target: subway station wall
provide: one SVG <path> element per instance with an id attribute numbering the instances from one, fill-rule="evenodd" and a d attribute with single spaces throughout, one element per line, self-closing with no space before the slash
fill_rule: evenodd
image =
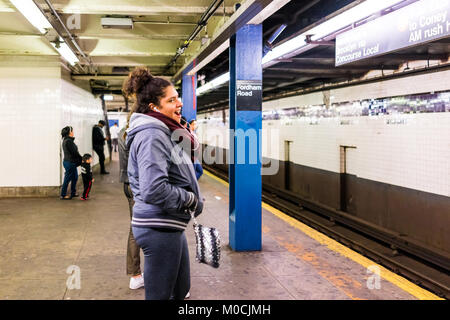
<path id="1" fill-rule="evenodd" d="M 263 140 L 270 141 L 271 131 L 278 135 L 278 145 L 263 143 L 262 153 L 264 157 L 285 161 L 285 141 L 293 141 L 290 145 L 290 161 L 302 165 L 333 172 L 340 173 L 340 146 L 351 146 L 356 148 L 347 150 L 347 172 L 362 178 L 437 194 L 450 197 L 450 92 L 446 92 L 441 96 L 444 106 L 440 112 L 399 112 L 371 114 L 364 116 L 353 111 L 356 103 L 363 110 L 361 101 L 395 96 L 402 92 L 399 88 L 403 88 L 407 95 L 418 94 L 417 100 L 423 100 L 423 93 L 434 92 L 434 88 L 450 90 L 450 71 L 432 73 L 425 76 L 410 77 L 366 85 L 338 89 L 266 102 L 263 105 Z M 227 148 L 229 144 L 229 136 L 223 132 L 229 127 L 228 118 L 229 110 L 198 115 L 199 123 L 198 135 L 203 144 Z M 274 112 L 282 114 L 282 110 L 292 110 L 296 108 L 312 110 L 313 114 L 290 116 L 288 111 L 285 116 L 271 117 Z M 331 110 L 343 106 L 345 113 L 334 112 L 330 117 L 313 111 L 320 109 Z M 412 91 L 410 84 L 417 90 L 419 81 L 425 81 L 418 91 Z"/>
<path id="2" fill-rule="evenodd" d="M 20 193 L 14 190 L 18 188 L 27 188 L 32 195 L 43 195 L 38 191 L 31 188 L 48 188 L 52 190 L 51 194 L 55 194 L 60 186 L 63 172 L 60 151 L 61 136 L 60 131 L 65 125 L 71 125 L 74 129 L 77 145 L 81 154 L 87 152 L 92 153 L 91 133 L 92 127 L 98 120 L 104 118 L 100 100 L 95 98 L 92 94 L 76 85 L 64 77 L 58 57 L 40 57 L 19 58 L 0 58 L 0 130 L 2 155 L 0 159 L 0 188 L 10 188 L 6 195 L 14 196 L 18 194 L 27 195 L 28 191 Z M 5 196 L 5 192 L 0 192 L 0 196 Z"/>
<path id="3" fill-rule="evenodd" d="M 427 75 L 427 79 L 420 88 L 414 84 L 415 91 L 410 90 L 410 84 L 422 81 L 423 77 L 411 77 L 367 85 L 325 91 L 263 103 L 263 157 L 279 161 L 279 171 L 273 176 L 263 176 L 263 183 L 281 190 L 286 189 L 286 176 L 289 175 L 290 185 L 288 191 L 293 192 L 299 196 L 336 209 L 342 209 L 341 187 L 342 161 L 342 146 L 355 147 L 346 150 L 346 212 L 365 221 L 409 237 L 438 250 L 449 252 L 450 248 L 450 84 L 450 75 L 447 71 Z M 227 110 L 199 115 L 198 135 L 203 145 L 218 147 L 218 154 L 224 153 L 229 145 L 229 138 L 225 130 L 229 127 Z M 264 138 L 271 135 L 271 131 L 276 131 L 277 141 L 264 144 Z M 446 89 L 438 94 L 433 88 Z M 285 145 L 290 140 L 288 153 Z M 287 163 L 291 169 L 286 174 Z"/>

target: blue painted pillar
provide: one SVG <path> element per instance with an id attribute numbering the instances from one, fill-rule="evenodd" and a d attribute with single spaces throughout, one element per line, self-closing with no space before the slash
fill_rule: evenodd
<path id="1" fill-rule="evenodd" d="M 262 127 L 262 67 L 261 63 L 262 57 L 262 25 L 245 25 L 230 40 L 230 120 L 229 191 L 230 195 L 229 210 L 229 238 L 231 248 L 236 251 L 254 251 L 261 250 L 262 242 L 262 212 L 261 195 L 262 191 L 261 168 L 261 138 L 260 134 Z"/>
<path id="2" fill-rule="evenodd" d="M 191 67 L 185 70 L 182 75 L 182 104 L 183 102 L 182 114 L 187 120 L 188 122 L 196 118 L 197 112 L 197 99 L 196 95 L 197 83 L 197 75 L 196 73 L 191 76 L 186 74 L 193 68 Z"/>

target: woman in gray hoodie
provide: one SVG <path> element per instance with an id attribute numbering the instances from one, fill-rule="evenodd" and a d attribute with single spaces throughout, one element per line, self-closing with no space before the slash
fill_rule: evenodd
<path id="1" fill-rule="evenodd" d="M 145 257 L 144 270 L 145 295 L 148 300 L 184 299 L 190 288 L 189 252 L 184 232 L 190 219 L 190 211 L 197 215 L 202 212 L 203 203 L 192 163 L 195 151 L 199 145 L 196 139 L 180 124 L 182 104 L 173 85 L 164 79 L 153 77 L 146 68 L 138 68 L 133 71 L 124 83 L 123 90 L 126 95 L 136 100 L 133 113 L 127 132 L 127 145 L 129 149 L 128 176 L 135 203 L 133 207 L 132 230 L 137 243 L 142 248 Z"/>

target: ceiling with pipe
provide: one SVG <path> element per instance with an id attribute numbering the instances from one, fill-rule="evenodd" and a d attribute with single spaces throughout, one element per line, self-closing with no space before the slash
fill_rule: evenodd
<path id="1" fill-rule="evenodd" d="M 40 33 L 15 7 L 9 0 L 0 0 L 0 56 L 59 56 L 57 52 L 50 43 L 58 38 L 58 33 L 63 36 L 80 60 L 80 66 L 71 66 L 61 59 L 71 70 L 73 79 L 88 81 L 94 92 L 113 90 L 119 90 L 126 75 L 135 67 L 143 65 L 149 67 L 152 73 L 159 76 L 171 76 L 208 43 L 214 34 L 230 17 L 234 12 L 235 0 L 214 1 L 210 0 L 94 0 L 34 0 L 51 23 L 55 30 L 51 30 L 45 35 Z M 102 24 L 102 18 L 128 18 L 132 23 L 132 29 L 117 28 L 117 25 L 106 29 Z M 70 41 L 70 35 L 74 39 L 80 50 Z M 58 16 L 53 13 L 49 2 Z"/>
<path id="2" fill-rule="evenodd" d="M 61 57 L 61 61 L 70 71 L 72 79 L 84 81 L 94 94 L 114 93 L 114 100 L 106 102 L 109 110 L 124 110 L 125 102 L 119 91 L 128 73 L 138 66 L 147 66 L 154 75 L 171 78 L 211 43 L 214 38 L 227 23 L 235 18 L 237 0 L 34 0 L 54 28 L 42 35 L 15 7 L 10 0 L 0 0 L 0 56 L 23 56 L 33 59 L 40 57 L 60 57 L 52 44 L 61 36 L 81 61 L 72 67 Z M 441 63 L 448 61 L 450 49 L 449 39 L 445 39 L 392 54 L 339 67 L 334 66 L 334 38 L 324 45 L 320 45 L 308 51 L 264 69 L 263 73 L 264 99 L 270 99 L 332 83 L 341 83 L 363 78 L 372 72 L 398 72 L 407 61 L 437 61 Z M 265 43 L 281 25 L 287 26 L 271 45 L 276 46 L 345 8 L 361 2 L 360 0 L 278 0 L 282 5 L 262 21 Z M 225 50 L 199 71 L 200 82 L 209 81 L 229 70 L 228 50 Z M 228 103 L 228 84 L 198 97 L 198 109 L 226 107 Z M 102 24 L 105 18 L 118 18 L 129 23 L 129 28 L 124 28 L 115 23 L 107 26 Z M 250 0 L 241 0 L 243 6 Z"/>

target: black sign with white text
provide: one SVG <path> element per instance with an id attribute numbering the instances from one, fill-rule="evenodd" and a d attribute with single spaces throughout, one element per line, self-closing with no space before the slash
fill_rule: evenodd
<path id="1" fill-rule="evenodd" d="M 237 80 L 236 85 L 236 111 L 262 111 L 262 80 Z"/>

